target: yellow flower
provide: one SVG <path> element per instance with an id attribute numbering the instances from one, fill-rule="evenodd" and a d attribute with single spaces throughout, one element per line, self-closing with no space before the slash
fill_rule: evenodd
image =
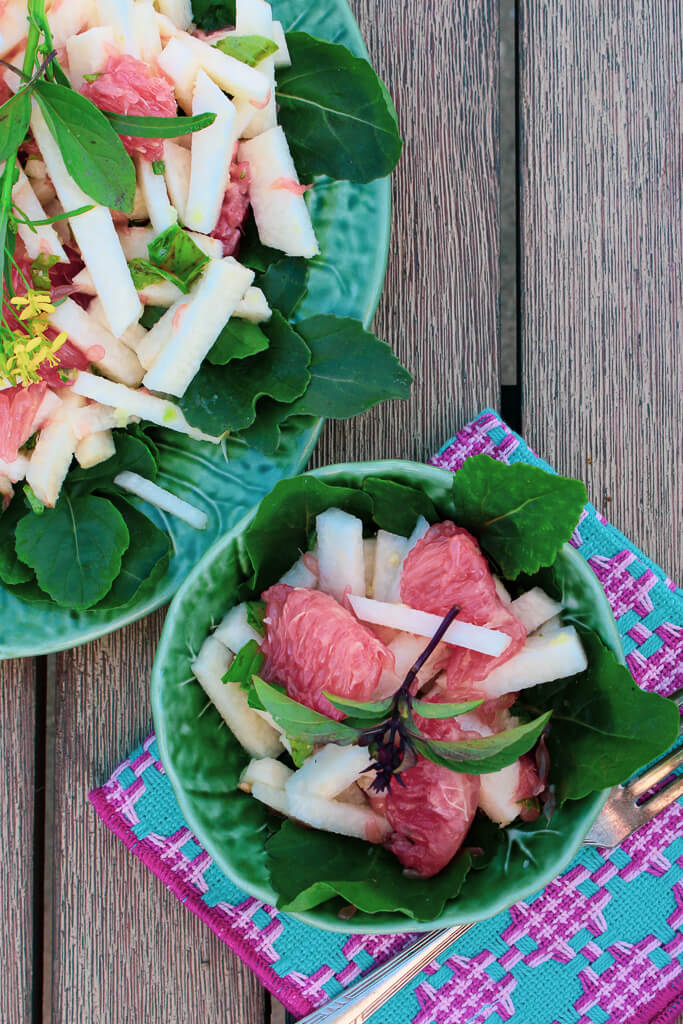
<path id="1" fill-rule="evenodd" d="M 15 296 L 9 300 L 17 310 L 22 310 L 18 317 L 24 330 L 3 331 L 0 340 L 0 378 L 12 385 L 22 384 L 26 386 L 39 380 L 38 370 L 44 361 L 53 366 L 59 362 L 55 355 L 67 339 L 67 334 L 63 331 L 53 340 L 46 337 L 45 333 L 49 326 L 49 315 L 54 312 L 55 308 L 51 301 L 49 293 L 30 289 L 25 296 Z"/>

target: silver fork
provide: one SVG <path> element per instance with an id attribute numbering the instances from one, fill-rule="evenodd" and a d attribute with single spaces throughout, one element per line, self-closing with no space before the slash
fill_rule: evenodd
<path id="1" fill-rule="evenodd" d="M 323 1007 L 300 1020 L 298 1024 L 364 1024 L 385 1003 L 474 925 L 466 923 L 425 933 L 381 966 L 334 998 Z M 683 764 L 683 747 L 667 755 L 628 784 L 613 787 L 598 818 L 584 840 L 584 844 L 609 848 L 615 847 L 683 795 L 683 776 L 676 776 L 651 797 L 641 802 L 643 796 Z M 672 696 L 679 707 L 683 707 L 683 689 Z M 683 736 L 683 724 L 678 736 Z"/>

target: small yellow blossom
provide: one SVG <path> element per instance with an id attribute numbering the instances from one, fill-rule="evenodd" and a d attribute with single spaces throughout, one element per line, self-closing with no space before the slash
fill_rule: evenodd
<path id="1" fill-rule="evenodd" d="M 18 318 L 22 325 L 23 330 L 3 331 L 0 340 L 0 381 L 15 385 L 20 384 L 27 385 L 38 380 L 38 369 L 44 361 L 53 366 L 59 362 L 55 355 L 67 339 L 67 334 L 63 331 L 53 340 L 46 337 L 45 333 L 49 326 L 49 316 L 56 310 L 48 293 L 29 289 L 26 295 L 11 297 L 10 302 L 19 312 Z"/>

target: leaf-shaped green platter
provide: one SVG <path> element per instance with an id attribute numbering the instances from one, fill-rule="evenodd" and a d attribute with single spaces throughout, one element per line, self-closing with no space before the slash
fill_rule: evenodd
<path id="1" fill-rule="evenodd" d="M 134 605 L 120 612 L 101 610 L 74 612 L 57 607 L 47 598 L 41 603 L 25 603 L 0 585 L 0 659 L 36 655 L 70 648 L 110 633 L 143 617 L 169 601 L 203 553 L 271 489 L 278 480 L 298 473 L 309 459 L 321 428 L 321 420 L 303 417 L 285 424 L 282 446 L 272 458 L 241 445 L 217 448 L 165 430 L 154 433 L 161 454 L 159 484 L 204 510 L 210 519 L 206 530 L 199 532 L 141 502 L 138 507 L 171 533 L 174 552 L 167 574 L 140 593 Z M 386 269 L 390 222 L 390 187 L 387 178 L 362 185 L 319 178 L 310 197 L 310 210 L 322 253 L 310 263 L 309 290 L 297 312 L 297 320 L 321 313 L 355 317 L 368 326 L 377 307 Z M 363 40 L 346 0 L 317 0 L 310 5 L 303 0 L 273 0 L 273 10 L 287 32 L 295 28 L 347 46 L 357 55 L 368 57 Z"/>
<path id="2" fill-rule="evenodd" d="M 269 818 L 265 806 L 235 788 L 239 773 L 249 760 L 191 674 L 192 654 L 229 607 L 237 602 L 236 590 L 249 576 L 243 533 L 255 514 L 254 509 L 208 551 L 177 593 L 167 617 L 153 668 L 151 692 L 156 732 L 161 757 L 186 821 L 219 866 L 241 889 L 272 905 L 278 898 L 269 881 L 264 846 Z M 541 889 L 569 864 L 605 801 L 605 790 L 565 804 L 548 826 L 544 819 L 505 831 L 511 837 L 509 850 L 501 849 L 485 870 L 470 873 L 458 898 L 448 901 L 442 914 L 430 921 L 418 922 L 400 912 L 371 914 L 358 911 L 353 918 L 353 931 L 378 933 L 419 930 L 484 919 Z M 568 619 L 597 633 L 605 645 L 624 663 L 620 638 L 608 602 L 593 573 L 578 553 L 566 544 L 551 567 L 530 578 L 563 601 Z M 423 489 L 444 518 L 454 515 L 450 497 L 452 474 L 413 462 L 390 461 L 326 467 L 311 474 L 332 484 L 358 486 L 371 475 Z M 327 930 L 348 931 L 349 923 L 338 918 L 341 900 L 332 900 L 310 911 L 293 916 Z"/>

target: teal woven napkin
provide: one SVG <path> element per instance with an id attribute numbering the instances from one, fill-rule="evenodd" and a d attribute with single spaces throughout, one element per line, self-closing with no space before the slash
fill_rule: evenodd
<path id="1" fill-rule="evenodd" d="M 477 925 L 371 1019 L 378 1024 L 664 1024 L 683 1011 L 683 804 L 680 800 L 611 854 L 584 847 L 565 873 L 535 897 Z M 222 874 L 183 821 L 151 734 L 90 797 L 99 816 L 159 878 L 255 971 L 264 984 L 296 1015 L 305 1015 L 402 947 L 411 936 L 372 936 L 332 934 L 305 925 L 248 896 Z M 629 667 L 640 686 L 667 695 L 683 687 L 683 592 L 592 507 L 587 506 L 571 541 L 593 569 L 607 594 L 620 630 Z M 487 410 L 450 440 L 431 462 L 454 472 L 468 456 L 483 452 L 508 462 L 525 462 L 549 468 L 492 412 Z"/>

